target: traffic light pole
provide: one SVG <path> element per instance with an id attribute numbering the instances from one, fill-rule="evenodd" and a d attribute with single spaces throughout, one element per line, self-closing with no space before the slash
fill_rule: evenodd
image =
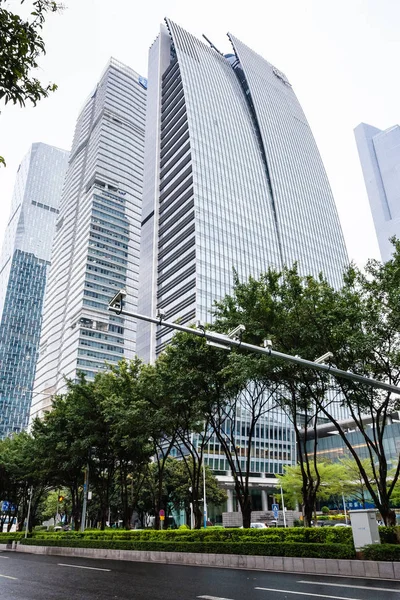
<path id="1" fill-rule="evenodd" d="M 60 491 L 58 488 L 57 495 L 57 506 L 55 520 L 54 526 L 55 525 L 56 527 L 57 523 L 57 519 L 59 511 L 59 503 Z"/>
<path id="2" fill-rule="evenodd" d="M 207 340 L 216 344 L 220 347 L 228 349 L 235 347 L 244 349 L 254 353 L 261 354 L 310 368 L 327 373 L 336 377 L 349 380 L 367 385 L 374 388 L 380 389 L 400 395 L 400 387 L 381 381 L 339 369 L 327 364 L 312 361 L 273 350 L 270 346 L 266 348 L 257 346 L 242 342 L 237 339 L 231 339 L 227 335 L 214 332 L 209 332 L 202 328 L 201 329 L 191 328 L 167 321 L 161 318 L 156 318 L 126 311 L 119 305 L 113 305 L 113 300 L 107 308 L 112 312 L 172 329 L 207 339 Z"/>

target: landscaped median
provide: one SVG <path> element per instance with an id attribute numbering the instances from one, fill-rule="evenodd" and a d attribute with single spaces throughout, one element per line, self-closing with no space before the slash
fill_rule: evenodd
<path id="1" fill-rule="evenodd" d="M 88 530 L 84 532 L 34 532 L 25 540 L 22 533 L 0 534 L 0 544 L 9 544 L 13 541 L 18 541 L 22 546 L 48 547 L 134 551 L 145 551 L 169 553 L 185 553 L 306 558 L 327 559 L 356 559 L 351 528 L 326 528 L 235 529 L 211 528 L 191 531 L 186 529 L 161 531 L 147 530 L 132 531 L 116 530 Z M 400 535 L 400 528 L 389 528 L 381 527 L 380 531 L 382 544 L 366 548 L 363 558 L 367 560 L 396 561 L 400 559 L 400 546 L 398 542 Z"/>

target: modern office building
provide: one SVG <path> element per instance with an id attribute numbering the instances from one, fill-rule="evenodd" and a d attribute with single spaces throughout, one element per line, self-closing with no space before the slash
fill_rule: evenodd
<path id="1" fill-rule="evenodd" d="M 322 271 L 334 286 L 340 286 L 347 255 L 340 224 L 328 180 L 317 146 L 303 111 L 286 76 L 232 35 L 228 35 L 232 50 L 224 55 L 212 44 L 201 42 L 167 18 L 149 52 L 149 61 L 141 247 L 139 313 L 153 316 L 161 309 L 167 319 L 184 324 L 200 321 L 210 323 L 213 303 L 231 290 L 234 268 L 241 279 L 259 275 L 270 267 L 282 268 L 297 261 L 302 274 L 317 275 Z M 246 448 L 247 414 L 238 415 L 237 444 L 241 447 L 242 463 L 250 451 L 255 505 L 264 510 L 270 508 L 276 473 L 283 472 L 283 466 L 297 461 L 293 428 L 282 411 L 276 410 L 268 414 L 257 430 L 252 448 Z M 171 340 L 172 330 L 140 322 L 137 331 L 137 352 L 145 361 L 153 361 Z M 232 480 L 227 462 L 216 440 L 211 440 L 205 459 L 228 491 L 228 508 L 236 508 Z"/>
<path id="2" fill-rule="evenodd" d="M 77 121 L 68 170 L 57 223 L 48 288 L 45 299 L 39 358 L 35 380 L 35 394 L 30 417 L 39 416 L 50 407 L 52 395 L 65 389 L 65 378 L 75 379 L 79 371 L 91 378 L 108 363 L 115 364 L 123 358 L 133 358 L 135 350 L 135 324 L 131 319 L 109 313 L 107 306 L 110 299 L 121 287 L 128 292 L 127 310 L 136 309 L 138 277 L 140 223 L 143 169 L 144 135 L 147 81 L 130 68 L 115 60 L 111 59 L 93 92 L 87 100 Z"/>
<path id="3" fill-rule="evenodd" d="M 64 179 L 68 164 L 68 152 L 42 143 L 34 143 L 18 168 L 11 207 L 11 212 L 5 234 L 0 262 L 0 439 L 27 427 L 38 352 L 42 311 L 46 282 L 50 263 L 51 249 Z"/>
<path id="4" fill-rule="evenodd" d="M 396 125 L 386 130 L 382 130 L 362 122 L 355 130 L 356 141 L 375 228 L 382 259 L 385 263 L 391 258 L 393 247 L 389 240 L 394 236 L 400 237 L 400 126 Z"/>
<path id="5" fill-rule="evenodd" d="M 210 322 L 213 303 L 231 290 L 234 268 L 241 279 L 258 275 L 271 267 L 279 268 L 298 262 L 301 273 L 317 275 L 322 271 L 333 284 L 339 286 L 347 256 L 341 228 L 328 180 L 319 152 L 303 111 L 286 76 L 232 35 L 228 36 L 232 46 L 231 53 L 223 55 L 214 47 L 200 41 L 166 18 L 166 24 L 150 49 L 142 224 L 139 312 L 152 315 L 161 308 L 168 319 L 184 324 L 198 320 Z M 153 325 L 138 324 L 137 341 L 138 354 L 146 360 L 154 360 L 170 340 L 171 332 Z"/>

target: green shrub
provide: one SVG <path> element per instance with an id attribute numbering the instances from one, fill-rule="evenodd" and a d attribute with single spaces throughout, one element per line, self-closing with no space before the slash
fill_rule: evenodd
<path id="1" fill-rule="evenodd" d="M 188 525 L 184 524 L 183 524 L 179 526 L 179 530 L 186 530 L 190 529 Z"/>
<path id="2" fill-rule="evenodd" d="M 24 532 L 4 532 L 0 533 L 0 544 L 8 543 L 12 543 L 8 540 L 14 541 L 18 540 L 24 537 Z"/>
<path id="3" fill-rule="evenodd" d="M 80 532 L 46 532 L 42 531 L 34 532 L 34 539 L 68 539 L 75 540 L 79 539 L 92 540 L 149 541 L 155 542 L 172 541 L 189 543 L 206 542 L 250 542 L 255 542 L 267 544 L 280 542 L 295 543 L 334 543 L 353 545 L 351 528 L 328 528 L 292 528 L 246 529 L 234 528 L 230 529 L 220 528 L 209 528 L 197 530 L 184 529 L 159 531 L 151 530 L 109 530 L 105 531 L 95 530 Z"/>
<path id="4" fill-rule="evenodd" d="M 374 544 L 365 547 L 362 549 L 362 553 L 365 560 L 382 561 L 400 561 L 400 544 Z"/>
<path id="5" fill-rule="evenodd" d="M 382 545 L 383 544 L 400 544 L 400 526 L 395 526 L 391 527 L 379 526 L 379 532 Z"/>
<path id="6" fill-rule="evenodd" d="M 325 506 L 324 505 L 321 509 L 321 511 L 323 514 L 324 515 L 329 514 L 330 510 L 329 507 Z"/>
<path id="7" fill-rule="evenodd" d="M 62 539 L 58 538 L 52 539 L 40 539 L 34 538 L 20 541 L 24 545 L 42 545 L 64 547 L 112 549 L 151 551 L 204 553 L 273 556 L 307 557 L 318 558 L 337 558 L 350 559 L 355 557 L 354 549 L 346 544 L 287 543 L 262 543 L 253 541 L 247 542 L 192 542 L 159 540 L 161 541 L 120 540 L 108 539 L 98 540 L 78 538 Z"/>

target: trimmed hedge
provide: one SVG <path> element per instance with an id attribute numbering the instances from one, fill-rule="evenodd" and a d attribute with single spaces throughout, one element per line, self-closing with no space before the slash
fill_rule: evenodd
<path id="1" fill-rule="evenodd" d="M 400 544 L 374 544 L 364 547 L 362 550 L 363 557 L 365 560 L 382 561 L 400 561 Z"/>
<path id="2" fill-rule="evenodd" d="M 377 529 L 379 529 L 380 538 L 382 544 L 400 544 L 400 526 L 385 527 L 387 526 L 381 526 Z"/>
<path id="3" fill-rule="evenodd" d="M 280 543 L 240 542 L 211 542 L 157 541 L 102 540 L 72 538 L 68 539 L 39 539 L 35 536 L 34 538 L 21 540 L 22 545 L 42 545 L 56 547 L 90 548 L 149 551 L 196 553 L 278 556 L 320 558 L 335 558 L 350 559 L 355 558 L 355 550 L 347 544 L 294 543 Z"/>
<path id="4" fill-rule="evenodd" d="M 35 539 L 68 539 L 138 541 L 152 541 L 156 542 L 171 541 L 190 543 L 221 542 L 233 542 L 237 543 L 246 542 L 254 542 L 266 544 L 282 542 L 289 543 L 311 543 L 328 544 L 335 543 L 353 545 L 351 528 L 292 528 L 246 529 L 206 529 L 198 530 L 167 530 L 163 531 L 147 530 L 135 530 L 131 531 L 117 530 L 90 530 L 83 532 L 35 532 L 33 535 Z"/>
<path id="5" fill-rule="evenodd" d="M 0 534 L 0 544 L 9 544 L 13 541 L 21 540 L 24 536 L 24 532 L 3 532 L 1 533 Z"/>

